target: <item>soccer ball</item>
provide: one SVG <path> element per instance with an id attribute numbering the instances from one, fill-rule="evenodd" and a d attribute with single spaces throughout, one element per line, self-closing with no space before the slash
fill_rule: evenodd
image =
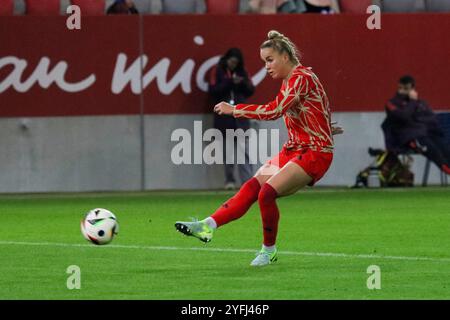
<path id="1" fill-rule="evenodd" d="M 114 214 L 108 210 L 101 208 L 97 208 L 88 212 L 85 217 L 81 222 L 81 232 L 85 239 L 97 245 L 104 245 L 110 243 L 113 239 L 116 234 L 118 234 L 119 226 L 118 222 Z"/>

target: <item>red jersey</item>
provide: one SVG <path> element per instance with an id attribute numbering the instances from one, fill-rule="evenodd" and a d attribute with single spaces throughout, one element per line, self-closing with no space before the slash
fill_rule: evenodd
<path id="1" fill-rule="evenodd" d="M 302 66 L 297 66 L 287 81 L 283 81 L 280 91 L 275 100 L 264 105 L 250 104 L 240 104 L 236 105 L 233 115 L 237 118 L 241 117 L 260 120 L 274 120 L 283 116 L 288 132 L 289 139 L 284 145 L 285 148 L 291 150 L 298 150 L 306 148 L 322 152 L 332 152 L 334 145 L 331 128 L 331 113 L 329 105 L 329 101 L 323 87 L 318 78 L 309 68 Z"/>

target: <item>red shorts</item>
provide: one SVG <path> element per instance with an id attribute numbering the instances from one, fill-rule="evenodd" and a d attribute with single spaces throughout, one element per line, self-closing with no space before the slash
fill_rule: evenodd
<path id="1" fill-rule="evenodd" d="M 332 162 L 333 157 L 333 153 L 320 152 L 309 149 L 305 149 L 293 151 L 283 148 L 279 154 L 265 163 L 276 166 L 282 168 L 290 161 L 291 161 L 299 165 L 313 180 L 312 182 L 307 185 L 312 186 L 318 181 L 322 178 L 329 168 Z"/>

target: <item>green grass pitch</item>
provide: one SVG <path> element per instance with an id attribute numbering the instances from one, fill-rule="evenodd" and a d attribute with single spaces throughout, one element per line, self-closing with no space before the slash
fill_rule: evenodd
<path id="1" fill-rule="evenodd" d="M 0 299 L 266 299 L 287 300 L 296 299 L 450 299 L 450 188 L 425 188 L 380 190 L 312 189 L 278 200 L 281 215 L 278 240 L 279 262 L 266 267 L 257 269 L 248 266 L 262 242 L 261 225 L 258 206 L 254 205 L 245 217 L 218 230 L 212 242 L 207 245 L 175 231 L 174 222 L 192 217 L 204 218 L 233 194 L 225 192 L 170 192 L 16 195 L 0 195 Z M 94 246 L 83 239 L 79 227 L 79 222 L 87 211 L 97 207 L 107 208 L 117 215 L 120 225 L 120 233 L 110 245 Z M 65 284 L 69 275 L 65 272 L 70 265 L 79 266 L 81 271 L 81 290 L 69 290 Z M 367 285 L 369 265 L 378 265 L 381 271 L 381 290 L 368 290 Z"/>

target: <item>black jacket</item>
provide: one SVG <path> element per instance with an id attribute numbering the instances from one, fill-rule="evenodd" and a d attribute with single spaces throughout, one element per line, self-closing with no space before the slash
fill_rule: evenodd
<path id="1" fill-rule="evenodd" d="M 230 102 L 232 93 L 233 91 L 234 97 L 234 104 L 243 103 L 249 97 L 253 94 L 255 89 L 245 70 L 241 71 L 236 71 L 235 74 L 240 77 L 242 77 L 245 79 L 239 84 L 233 84 L 232 74 L 219 66 L 216 66 L 211 73 L 209 84 L 209 92 L 213 99 L 213 103 L 218 103 L 222 101 Z"/>
<path id="2" fill-rule="evenodd" d="M 382 124 L 382 128 L 385 136 L 386 148 L 392 151 L 402 152 L 407 147 L 408 143 L 422 137 L 436 134 L 441 135 L 436 118 L 433 112 L 424 100 L 413 100 L 403 95 L 397 94 L 386 103 L 385 109 L 387 117 Z"/>
<path id="3" fill-rule="evenodd" d="M 232 73 L 219 66 L 214 67 L 211 71 L 209 83 L 209 92 L 211 99 L 211 104 L 214 105 L 222 101 L 228 102 L 234 104 L 244 103 L 247 98 L 254 94 L 255 89 L 246 71 L 244 70 L 235 72 L 235 75 L 243 78 L 242 82 L 238 84 L 233 84 Z M 227 129 L 236 129 L 240 128 L 246 130 L 250 127 L 248 119 L 236 119 L 231 116 L 220 115 L 215 114 L 214 119 L 214 127 L 224 132 Z"/>

